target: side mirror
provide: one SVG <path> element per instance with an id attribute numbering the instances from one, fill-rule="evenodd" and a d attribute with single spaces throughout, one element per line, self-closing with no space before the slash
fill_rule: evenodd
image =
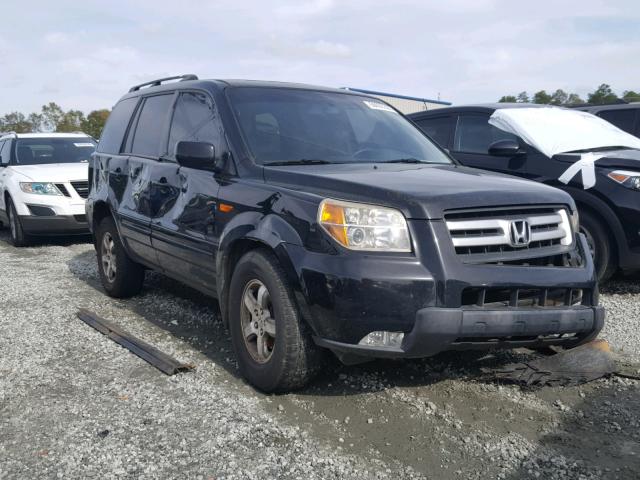
<path id="1" fill-rule="evenodd" d="M 214 145 L 207 142 L 179 141 L 176 146 L 175 153 L 175 157 L 179 165 L 190 168 L 215 172 L 219 171 L 220 167 L 216 161 Z"/>
<path id="2" fill-rule="evenodd" d="M 518 155 L 524 154 L 524 151 L 521 150 L 518 142 L 514 140 L 508 139 L 500 140 L 493 143 L 489 146 L 488 153 L 493 156 L 508 157 L 512 157 Z"/>

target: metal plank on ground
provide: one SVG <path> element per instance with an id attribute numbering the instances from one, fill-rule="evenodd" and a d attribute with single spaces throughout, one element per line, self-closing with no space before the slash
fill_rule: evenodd
<path id="1" fill-rule="evenodd" d="M 113 323 L 99 316 L 94 312 L 84 309 L 80 309 L 77 313 L 78 318 L 149 363 L 163 372 L 168 375 L 173 375 L 177 373 L 193 369 L 194 365 L 182 363 L 153 346 L 142 340 L 126 332 Z"/>

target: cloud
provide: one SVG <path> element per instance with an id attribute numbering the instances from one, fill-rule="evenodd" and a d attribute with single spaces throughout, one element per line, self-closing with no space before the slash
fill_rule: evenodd
<path id="1" fill-rule="evenodd" d="M 110 106 L 132 85 L 154 78 L 181 73 L 196 73 L 202 78 L 257 78 L 372 89 L 448 100 L 458 103 L 494 101 L 504 94 L 560 88 L 584 94 L 606 81 L 617 91 L 639 90 L 640 66 L 631 60 L 640 56 L 640 40 L 637 35 L 640 16 L 635 0 L 604 2 L 597 0 L 542 1 L 535 4 L 502 0 L 400 0 L 393 2 L 378 0 L 316 1 L 280 0 L 269 2 L 226 0 L 182 0 L 179 4 L 149 0 L 113 0 L 98 4 L 87 1 L 80 6 L 72 0 L 57 0 L 55 7 L 45 0 L 33 0 L 28 17 L 23 15 L 22 5 L 9 2 L 3 9 L 3 28 L 0 41 L 0 112 L 14 110 L 31 111 L 52 100 L 65 107 L 88 110 Z M 42 32 L 42 25 L 49 25 L 51 30 Z M 5 21 L 11 18 L 20 18 L 20 22 Z"/>

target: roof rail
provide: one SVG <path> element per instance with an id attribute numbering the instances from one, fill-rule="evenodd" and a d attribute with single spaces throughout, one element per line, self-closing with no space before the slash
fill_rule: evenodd
<path id="1" fill-rule="evenodd" d="M 5 132 L 0 132 L 0 137 L 4 136 L 11 135 L 17 136 L 17 132 L 13 131 L 9 131 Z"/>
<path id="2" fill-rule="evenodd" d="M 162 78 L 136 85 L 130 88 L 129 92 L 139 91 L 142 87 L 160 86 L 164 82 L 172 80 L 186 81 L 191 80 L 198 80 L 197 75 L 193 74 L 187 74 L 183 75 Z"/>

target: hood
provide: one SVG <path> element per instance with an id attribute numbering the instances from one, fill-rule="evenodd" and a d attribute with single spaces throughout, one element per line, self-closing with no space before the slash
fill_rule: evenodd
<path id="1" fill-rule="evenodd" d="M 264 167 L 265 181 L 292 189 L 315 194 L 319 196 L 352 201 L 377 204 L 396 208 L 402 211 L 407 218 L 422 219 L 441 219 L 445 210 L 468 208 L 525 205 L 556 204 L 574 205 L 571 197 L 563 191 L 545 185 L 514 177 L 456 165 L 382 164 L 336 164 L 332 165 L 319 165 Z"/>
<path id="2" fill-rule="evenodd" d="M 622 168 L 627 169 L 640 170 L 640 150 L 636 149 L 621 149 L 617 150 L 612 150 L 604 152 L 600 151 L 594 151 L 593 153 L 604 156 L 598 159 L 595 163 L 596 167 L 611 168 Z M 581 159 L 581 154 L 575 153 L 566 153 L 564 154 L 556 154 L 553 158 L 557 160 L 569 163 L 573 163 Z"/>
<path id="3" fill-rule="evenodd" d="M 88 180 L 88 163 L 58 163 L 56 164 L 26 165 L 12 165 L 11 167 L 14 171 L 23 175 L 33 182 L 49 182 L 60 183 L 79 180 Z"/>

